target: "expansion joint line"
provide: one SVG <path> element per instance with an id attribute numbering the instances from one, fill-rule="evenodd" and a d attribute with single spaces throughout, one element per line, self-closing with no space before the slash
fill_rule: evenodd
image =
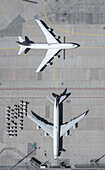
<path id="1" fill-rule="evenodd" d="M 43 41 L 37 37 L 31 29 L 28 23 L 26 16 L 26 3 L 25 1 L 24 8 L 24 17 L 27 25 L 30 31 L 37 39 L 43 43 L 45 42 Z"/>
<path id="2" fill-rule="evenodd" d="M 50 25 L 52 25 L 50 26 L 57 30 L 63 32 L 74 34 L 84 35 L 89 36 L 105 36 L 105 34 L 93 34 L 85 33 L 75 32 L 71 31 L 63 30 L 54 26 L 49 20 L 46 14 L 46 0 L 45 0 L 44 5 L 44 15 L 46 19 L 49 24 Z"/>

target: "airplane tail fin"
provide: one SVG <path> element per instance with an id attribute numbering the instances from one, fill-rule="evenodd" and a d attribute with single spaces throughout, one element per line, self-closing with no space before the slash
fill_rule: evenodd
<path id="1" fill-rule="evenodd" d="M 65 100 L 71 93 L 67 93 L 67 88 L 63 91 L 64 92 L 59 95 L 54 93 L 52 93 L 53 97 L 57 99 L 58 103 L 59 104 Z"/>

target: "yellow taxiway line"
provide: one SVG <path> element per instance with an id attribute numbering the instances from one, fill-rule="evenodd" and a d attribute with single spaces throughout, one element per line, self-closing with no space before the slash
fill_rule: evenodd
<path id="1" fill-rule="evenodd" d="M 63 32 L 75 34 L 85 35 L 92 36 L 105 36 L 105 34 L 101 35 L 103 34 L 94 34 L 82 33 L 69 31 L 60 29 L 54 26 L 49 20 L 46 14 L 46 7 L 45 9 L 46 5 L 46 0 L 45 0 L 44 5 L 44 14 L 46 19 L 49 24 L 50 25 L 55 29 L 60 31 Z"/>
<path id="2" fill-rule="evenodd" d="M 58 93 L 58 69 L 59 67 L 58 66 L 59 58 L 57 58 L 57 95 Z"/>
<path id="3" fill-rule="evenodd" d="M 0 50 L 3 49 L 3 50 L 6 49 L 20 49 L 18 48 L 0 48 Z"/>
<path id="4" fill-rule="evenodd" d="M 10 9 L 19 1 L 17 0 L 9 7 L 9 8 L 0 15 L 0 18 Z"/>
<path id="5" fill-rule="evenodd" d="M 105 36 L 105 35 L 92 34 L 82 33 L 69 31 L 60 29 L 54 26 L 49 20 L 46 14 L 46 0 L 45 0 L 44 5 L 44 14 L 46 19 L 49 24 L 50 25 L 52 25 L 50 26 L 57 30 L 62 32 L 66 32 L 69 33 L 82 35 L 95 36 Z M 79 49 L 105 49 L 105 47 L 79 47 Z M 58 92 L 58 58 L 57 60 L 57 94 Z"/>

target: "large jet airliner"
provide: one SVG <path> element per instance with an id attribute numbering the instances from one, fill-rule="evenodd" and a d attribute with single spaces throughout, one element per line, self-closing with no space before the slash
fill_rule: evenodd
<path id="1" fill-rule="evenodd" d="M 45 21 L 39 20 L 41 21 L 37 20 L 36 20 L 44 34 L 46 38 L 47 42 L 48 43 L 34 43 L 32 40 L 31 42 L 27 36 L 25 36 L 25 40 L 23 40 L 21 36 L 17 37 L 19 38 L 19 41 L 17 41 L 18 45 L 19 43 L 20 49 L 18 53 L 19 56 L 24 50 L 25 55 L 30 49 L 47 49 L 47 52 L 45 57 L 37 69 L 36 72 L 42 71 L 47 65 L 51 65 L 54 64 L 50 61 L 54 58 L 60 57 L 59 53 L 63 48 L 63 50 L 67 49 L 71 49 L 79 47 L 80 45 L 76 43 L 60 43 L 62 42 L 58 39 L 61 37 L 55 35 L 52 31 L 52 29 L 47 26 L 44 22 Z"/>
<path id="2" fill-rule="evenodd" d="M 42 128 L 45 132 L 45 137 L 47 134 L 50 135 L 53 139 L 53 148 L 54 158 L 57 159 L 59 155 L 59 140 L 65 133 L 67 136 L 67 132 L 73 127 L 74 130 L 78 125 L 78 122 L 87 114 L 89 110 L 88 110 L 82 114 L 69 121 L 69 122 L 64 124 L 60 126 L 59 123 L 60 112 L 59 105 L 72 93 L 67 93 L 66 94 L 67 90 L 66 88 L 63 93 L 59 95 L 58 95 L 54 93 L 52 93 L 53 97 L 47 97 L 54 105 L 54 116 L 53 121 L 54 123 L 52 124 L 50 123 L 46 120 L 42 118 L 38 115 L 32 111 L 31 110 L 32 114 L 28 114 L 28 117 L 37 124 L 37 129 Z"/>

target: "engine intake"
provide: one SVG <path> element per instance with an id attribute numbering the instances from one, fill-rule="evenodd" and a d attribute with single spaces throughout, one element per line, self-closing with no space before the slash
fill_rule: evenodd
<path id="1" fill-rule="evenodd" d="M 51 32 L 54 30 L 51 28 L 49 28 L 48 31 Z"/>
<path id="2" fill-rule="evenodd" d="M 49 135 L 46 131 L 44 135 L 45 135 L 45 137 Z"/>
<path id="3" fill-rule="evenodd" d="M 50 66 L 48 65 L 53 65 L 53 62 L 49 62 L 45 65 Z"/>
<path id="4" fill-rule="evenodd" d="M 69 129 L 65 134 L 65 136 L 68 136 L 70 134 Z"/>
<path id="5" fill-rule="evenodd" d="M 60 38 L 60 36 L 55 36 L 55 38 L 59 40 Z"/>
<path id="6" fill-rule="evenodd" d="M 41 126 L 37 125 L 37 130 L 41 128 L 39 127 Z"/>
<path id="7" fill-rule="evenodd" d="M 55 55 L 54 58 L 60 58 L 60 57 L 59 53 L 58 55 Z"/>
<path id="8" fill-rule="evenodd" d="M 73 129 L 76 129 L 78 126 L 78 121 L 73 127 Z"/>

